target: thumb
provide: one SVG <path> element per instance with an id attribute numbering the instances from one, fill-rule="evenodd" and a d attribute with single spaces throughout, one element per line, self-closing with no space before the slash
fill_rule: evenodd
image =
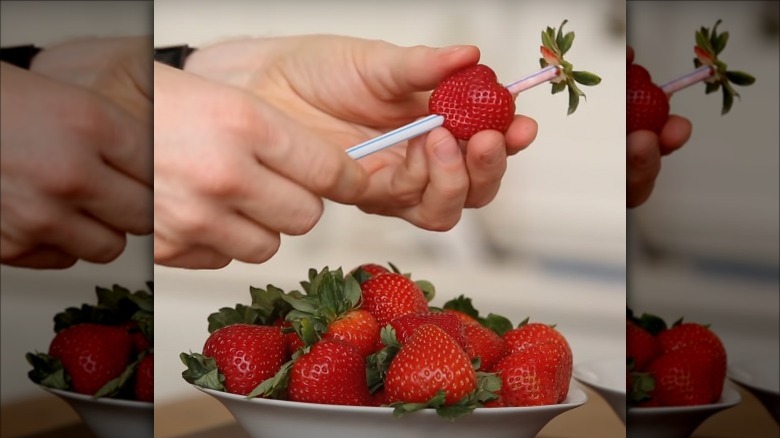
<path id="1" fill-rule="evenodd" d="M 402 47 L 389 45 L 385 49 L 370 52 L 367 60 L 368 74 L 384 79 L 378 82 L 386 88 L 385 92 L 392 96 L 403 96 L 413 92 L 432 90 L 446 77 L 460 69 L 478 63 L 480 56 L 480 51 L 476 46 L 466 45 L 459 45 L 436 48 L 425 46 Z"/>

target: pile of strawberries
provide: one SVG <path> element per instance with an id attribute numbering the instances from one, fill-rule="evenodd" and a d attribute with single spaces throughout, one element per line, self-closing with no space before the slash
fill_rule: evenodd
<path id="1" fill-rule="evenodd" d="M 96 286 L 97 305 L 83 304 L 80 308 L 70 307 L 54 316 L 54 336 L 47 353 L 26 353 L 26 359 L 33 368 L 27 375 L 33 382 L 47 387 L 100 397 L 107 397 L 152 402 L 154 393 L 153 374 L 153 306 L 152 285 L 150 281 L 149 291 L 141 290 L 133 292 L 116 284 L 111 289 Z"/>
<path id="2" fill-rule="evenodd" d="M 321 404 L 393 407 L 396 415 L 432 407 L 441 416 L 452 418 L 469 413 L 479 407 L 550 405 L 562 402 L 567 395 L 572 372 L 572 352 L 564 336 L 550 325 L 525 321 L 514 327 L 508 319 L 492 314 L 482 317 L 469 300 L 461 295 L 438 308 L 429 304 L 435 294 L 431 282 L 413 280 L 392 265 L 363 264 L 345 275 L 341 269 L 309 270 L 308 280 L 301 282 L 303 291 L 286 292 L 269 284 L 265 289 L 250 287 L 252 303 L 223 308 L 208 317 L 210 334 L 201 353 L 181 353 L 180 358 L 187 368 L 182 374 L 185 380 L 198 386 L 242 395 Z"/>
<path id="3" fill-rule="evenodd" d="M 669 328 L 664 320 L 654 315 L 644 314 L 640 317 L 635 317 L 629 308 L 627 316 L 626 339 L 628 400 L 630 406 L 638 407 L 688 406 L 715 403 L 720 399 L 727 371 L 727 355 L 723 344 L 717 335 L 706 325 L 678 320 Z"/>

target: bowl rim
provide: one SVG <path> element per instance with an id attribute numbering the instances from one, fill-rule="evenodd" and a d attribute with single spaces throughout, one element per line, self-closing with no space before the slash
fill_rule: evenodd
<path id="1" fill-rule="evenodd" d="M 627 392 L 625 387 L 619 389 L 612 386 L 607 386 L 599 382 L 593 380 L 582 374 L 586 368 L 598 364 L 610 363 L 613 361 L 619 361 L 623 364 L 625 364 L 625 359 L 614 357 L 607 357 L 604 358 L 589 360 L 576 363 L 573 368 L 573 377 L 581 383 L 598 390 L 618 396 L 627 397 Z"/>
<path id="2" fill-rule="evenodd" d="M 149 402 L 133 400 L 121 399 L 106 397 L 94 398 L 93 396 L 70 391 L 47 387 L 39 384 L 38 386 L 51 393 L 66 399 L 71 399 L 83 402 L 89 402 L 97 404 L 118 406 L 136 408 L 153 408 L 154 404 L 153 402 Z"/>
<path id="3" fill-rule="evenodd" d="M 777 355 L 766 355 L 753 358 L 746 358 L 733 362 L 729 363 L 727 370 L 727 375 L 729 379 L 738 384 L 745 387 L 777 396 L 780 395 L 780 387 L 776 388 L 771 388 L 764 385 L 757 385 L 755 381 L 746 381 L 740 374 L 756 375 L 748 370 L 749 365 L 762 362 L 767 362 L 772 361 L 775 366 L 780 362 Z"/>
<path id="4" fill-rule="evenodd" d="M 330 411 L 335 409 L 344 413 L 361 413 L 386 414 L 392 412 L 393 407 L 373 406 L 357 406 L 324 404 L 262 398 L 255 398 L 247 399 L 244 395 L 234 394 L 223 391 L 200 387 L 194 384 L 189 384 L 195 388 L 217 399 L 224 399 L 241 402 L 280 407 L 287 407 L 299 410 L 319 410 Z M 578 407 L 586 403 L 588 399 L 587 394 L 577 384 L 570 385 L 568 396 L 563 402 L 552 405 L 517 407 L 501 407 L 479 408 L 475 411 L 483 415 L 504 415 L 522 412 L 537 412 L 555 410 L 566 410 Z M 434 409 L 424 409 L 414 414 L 429 415 L 437 415 Z"/>
<path id="5" fill-rule="evenodd" d="M 736 387 L 727 381 L 724 385 L 720 400 L 715 403 L 687 406 L 642 407 L 631 407 L 627 408 L 627 414 L 632 415 L 640 415 L 644 416 L 668 414 L 675 414 L 690 413 L 722 410 L 728 408 L 738 405 L 742 400 L 742 396 Z"/>

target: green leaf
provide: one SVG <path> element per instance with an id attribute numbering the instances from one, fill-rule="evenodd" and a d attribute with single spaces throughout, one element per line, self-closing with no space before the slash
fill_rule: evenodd
<path id="1" fill-rule="evenodd" d="M 180 359 L 187 368 L 181 373 L 184 380 L 191 384 L 205 388 L 223 391 L 225 390 L 224 383 L 224 376 L 220 374 L 214 359 L 204 356 L 199 353 L 180 353 Z"/>
<path id="2" fill-rule="evenodd" d="M 436 408 L 439 415 L 446 416 L 439 412 L 439 408 L 443 407 L 445 402 L 446 396 L 445 392 L 442 390 L 438 390 L 436 394 L 431 399 L 424 403 L 413 403 L 397 402 L 389 405 L 394 408 L 393 414 L 397 419 L 409 413 L 428 408 Z"/>
<path id="3" fill-rule="evenodd" d="M 566 54 L 571 47 L 573 43 L 575 36 L 574 32 L 568 32 L 559 44 L 559 48 L 560 48 L 562 54 Z"/>
<path id="4" fill-rule="evenodd" d="M 724 32 L 719 35 L 715 41 L 711 41 L 716 55 L 722 52 L 726 46 L 729 36 L 729 32 Z"/>
<path id="5" fill-rule="evenodd" d="M 554 36 L 551 36 L 549 30 L 553 30 L 552 29 L 548 27 L 548 32 L 542 31 L 542 42 L 543 46 L 554 52 L 557 52 L 554 42 Z"/>
<path id="6" fill-rule="evenodd" d="M 541 58 L 539 58 L 539 60 L 541 68 L 544 68 L 548 66 L 549 64 L 543 57 Z"/>
<path id="7" fill-rule="evenodd" d="M 572 76 L 575 81 L 583 85 L 588 86 L 593 86 L 598 85 L 601 81 L 600 77 L 592 73 L 585 71 L 573 71 Z"/>
<path id="8" fill-rule="evenodd" d="M 511 321 L 507 318 L 503 316 L 491 313 L 481 321 L 482 325 L 490 329 L 496 333 L 501 337 L 505 333 L 513 328 Z"/>
<path id="9" fill-rule="evenodd" d="M 51 388 L 65 390 L 70 390 L 70 378 L 65 371 L 60 360 L 53 357 L 45 353 L 28 353 L 25 355 L 27 362 L 34 368 L 28 372 L 29 379 L 35 383 Z"/>
<path id="10" fill-rule="evenodd" d="M 427 301 L 430 302 L 435 298 L 435 287 L 430 281 L 424 280 L 416 280 L 415 283 L 417 287 L 421 289 Z"/>
<path id="11" fill-rule="evenodd" d="M 709 94 L 716 91 L 720 88 L 720 82 L 708 82 L 706 83 L 705 94 Z"/>
<path id="12" fill-rule="evenodd" d="M 724 81 L 722 85 L 723 103 L 721 115 L 727 114 L 730 110 L 733 104 L 734 100 L 734 96 L 739 96 L 734 89 L 730 87 L 728 83 Z"/>
<path id="13" fill-rule="evenodd" d="M 289 373 L 296 359 L 292 359 L 281 366 L 274 376 L 263 381 L 251 391 L 246 397 L 247 399 L 262 396 L 268 398 L 272 398 L 276 399 L 283 398 L 289 383 Z"/>
<path id="14" fill-rule="evenodd" d="M 728 80 L 737 85 L 744 86 L 752 85 L 755 81 L 755 77 L 747 73 L 740 71 L 727 71 L 726 76 Z"/>
<path id="15" fill-rule="evenodd" d="M 132 394 L 132 378 L 136 370 L 138 365 L 145 355 L 146 354 L 141 354 L 138 359 L 128 365 L 122 373 L 116 378 L 109 381 L 94 394 L 93 398 L 110 397 L 118 397 L 123 393 L 128 395 Z"/>
<path id="16" fill-rule="evenodd" d="M 241 304 L 236 304 L 235 308 L 224 307 L 213 313 L 207 317 L 208 325 L 208 332 L 211 333 L 223 327 L 235 324 L 260 324 L 258 312 L 255 308 Z"/>
<path id="17" fill-rule="evenodd" d="M 568 88 L 569 100 L 569 104 L 568 108 L 567 115 L 570 115 L 575 112 L 578 106 L 579 102 L 579 94 L 572 83 Z"/>
<path id="18" fill-rule="evenodd" d="M 566 83 L 562 81 L 560 82 L 556 82 L 552 83 L 552 87 L 551 94 L 555 94 L 559 92 L 564 91 L 566 88 Z"/>
<path id="19" fill-rule="evenodd" d="M 471 298 L 468 298 L 463 295 L 461 295 L 456 298 L 450 300 L 446 302 L 443 306 L 444 309 L 447 309 L 459 311 L 475 319 L 479 319 L 479 312 L 473 306 Z"/>
<path id="20" fill-rule="evenodd" d="M 667 323 L 661 317 L 651 314 L 647 313 L 643 313 L 640 317 L 633 320 L 635 323 L 647 331 L 654 335 L 656 335 L 663 331 L 667 329 Z"/>

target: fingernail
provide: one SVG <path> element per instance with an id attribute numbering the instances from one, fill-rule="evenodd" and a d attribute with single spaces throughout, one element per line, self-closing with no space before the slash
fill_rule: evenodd
<path id="1" fill-rule="evenodd" d="M 434 155 L 444 164 L 450 164 L 462 159 L 462 153 L 456 142 L 451 139 L 445 138 L 437 143 L 434 147 Z"/>

